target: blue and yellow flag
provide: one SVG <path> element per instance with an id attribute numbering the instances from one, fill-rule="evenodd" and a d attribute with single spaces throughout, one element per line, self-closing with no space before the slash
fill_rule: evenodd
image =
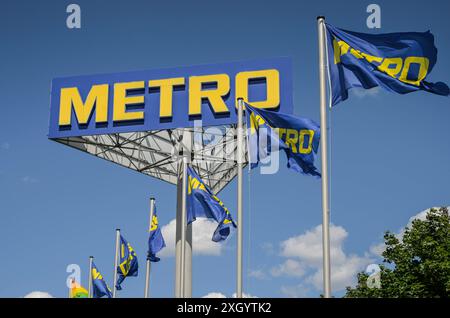
<path id="1" fill-rule="evenodd" d="M 96 267 L 95 263 L 92 263 L 92 273 L 93 293 L 93 297 L 96 298 L 100 298 L 104 296 L 107 296 L 108 298 L 112 298 L 112 294 L 111 291 L 104 280 L 103 277 Z"/>
<path id="2" fill-rule="evenodd" d="M 152 219 L 151 225 L 149 230 L 148 251 L 148 259 L 153 262 L 157 262 L 160 261 L 160 258 L 156 256 L 156 252 L 157 253 L 166 246 L 158 221 L 156 209 L 156 205 L 155 203 L 154 209 L 154 213 Z"/>
<path id="3" fill-rule="evenodd" d="M 119 257 L 119 264 L 117 268 L 118 278 L 117 277 L 116 288 L 117 290 L 121 290 L 121 284 L 126 277 L 133 276 L 138 276 L 138 262 L 137 257 L 135 252 L 129 243 L 124 239 L 122 235 L 120 236 Z"/>
<path id="4" fill-rule="evenodd" d="M 348 90 L 354 87 L 361 87 L 367 89 L 379 86 L 389 91 L 404 94 L 419 90 L 425 91 L 440 95 L 449 96 L 449 87 L 443 82 L 432 83 L 425 80 L 428 74 L 432 71 L 437 59 L 437 50 L 434 44 L 434 35 L 429 32 L 410 32 L 379 34 L 367 34 L 343 30 L 326 24 L 329 66 L 332 90 L 332 106 L 348 98 Z"/>
<path id="5" fill-rule="evenodd" d="M 226 239 L 230 233 L 230 225 L 236 227 L 231 215 L 220 199 L 211 192 L 198 175 L 191 167 L 188 167 L 188 180 L 187 203 L 187 220 L 188 224 L 192 223 L 198 217 L 204 217 L 213 219 L 219 223 L 213 235 L 212 239 L 215 243 Z"/>
<path id="6" fill-rule="evenodd" d="M 250 165 L 252 169 L 258 166 L 260 161 L 270 157 L 275 150 L 283 149 L 287 156 L 288 161 L 287 166 L 294 171 L 319 177 L 321 176 L 314 164 L 320 141 L 320 126 L 312 120 L 272 111 L 265 110 L 253 107 L 246 103 L 246 110 L 248 145 L 248 150 L 250 158 Z"/>

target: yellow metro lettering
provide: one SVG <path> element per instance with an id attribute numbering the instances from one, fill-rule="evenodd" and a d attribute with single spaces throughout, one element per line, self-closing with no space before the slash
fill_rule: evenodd
<path id="1" fill-rule="evenodd" d="M 314 130 L 304 129 L 299 131 L 299 153 L 302 154 L 307 154 L 311 153 L 312 149 L 312 145 L 314 134 L 315 133 Z M 305 136 L 307 136 L 309 137 L 308 142 L 308 144 L 306 148 L 304 146 L 304 142 Z"/>
<path id="2" fill-rule="evenodd" d="M 360 54 L 362 55 L 364 59 L 366 59 L 369 63 L 378 62 L 376 63 L 381 63 L 383 60 L 383 58 L 374 56 L 361 52 Z"/>
<path id="3" fill-rule="evenodd" d="M 188 96 L 188 116 L 202 115 L 202 102 L 208 99 L 212 113 L 217 114 L 229 114 L 230 110 L 224 99 L 231 93 L 230 76 L 224 73 L 195 76 L 142 80 L 126 82 L 113 82 L 109 84 L 99 84 L 91 85 L 86 95 L 82 97 L 78 87 L 64 87 L 59 90 L 59 126 L 73 125 L 72 113 L 78 125 L 85 125 L 92 121 L 97 124 L 102 123 L 108 124 L 108 120 L 117 123 L 128 121 L 142 121 L 144 117 L 144 109 L 138 109 L 134 106 L 150 107 L 148 103 L 151 99 L 146 96 L 152 88 L 159 89 L 159 118 L 172 118 L 174 113 L 174 90 L 178 87 L 189 87 L 184 89 Z M 254 80 L 264 80 L 266 88 L 265 100 L 250 101 L 255 107 L 263 109 L 272 109 L 280 107 L 280 75 L 278 70 L 273 68 L 260 70 L 237 72 L 235 78 L 234 96 L 243 98 L 248 102 L 250 90 Z M 256 128 L 265 122 L 258 116 L 256 123 Z M 206 87 L 209 83 L 216 86 L 214 88 Z"/>
<path id="4" fill-rule="evenodd" d="M 157 229 L 158 225 L 158 220 L 156 216 L 157 215 L 153 215 L 151 224 L 150 231 L 155 231 Z"/>
<path id="5" fill-rule="evenodd" d="M 213 74 L 215 75 L 191 76 L 189 79 L 189 115 L 201 115 L 201 105 L 204 98 L 208 99 L 213 111 L 216 113 L 227 113 L 230 111 L 222 98 L 230 92 L 230 80 L 228 74 Z M 210 83 L 216 83 L 218 88 L 205 90 L 202 89 L 202 84 L 207 84 Z"/>
<path id="6" fill-rule="evenodd" d="M 255 108 L 270 109 L 277 108 L 280 103 L 280 83 L 279 74 L 278 70 L 274 69 L 268 69 L 264 70 L 254 71 L 239 72 L 236 76 L 236 98 L 243 98 L 247 102 L 251 102 Z M 249 81 L 252 79 L 266 79 L 266 100 L 262 101 L 248 101 L 248 95 Z"/>
<path id="7" fill-rule="evenodd" d="M 188 190 L 188 194 L 191 194 L 192 190 L 194 190 L 199 189 L 204 191 L 206 190 L 204 185 L 197 179 L 190 176 L 189 175 Z"/>
<path id="8" fill-rule="evenodd" d="M 334 63 L 337 64 L 341 62 L 341 56 L 349 52 L 355 57 L 359 59 L 364 59 L 371 63 L 376 63 L 381 64 L 377 66 L 378 70 L 405 83 L 419 86 L 421 82 L 427 75 L 429 66 L 429 59 L 425 57 L 416 57 L 412 56 L 408 57 L 404 60 L 400 57 L 383 58 L 371 55 L 352 48 L 344 41 L 333 39 Z M 411 64 L 419 64 L 419 69 L 417 79 L 408 79 L 408 74 Z"/>
<path id="9" fill-rule="evenodd" d="M 378 66 L 378 69 L 383 72 L 389 75 L 390 76 L 395 78 L 402 68 L 403 62 L 402 58 L 385 58 L 380 66 Z M 390 66 L 394 66 L 393 68 Z"/>
<path id="10" fill-rule="evenodd" d="M 400 81 L 414 85 L 419 86 L 421 81 L 426 77 L 428 71 L 429 65 L 429 59 L 424 57 L 409 57 L 405 59 L 403 69 L 399 78 Z M 411 80 L 407 79 L 409 69 L 411 64 L 419 64 L 419 68 L 418 75 L 416 80 Z"/>
<path id="11" fill-rule="evenodd" d="M 118 83 L 114 84 L 114 95 L 113 118 L 114 121 L 118 121 L 139 120 L 144 118 L 144 112 L 142 111 L 126 112 L 126 106 L 129 105 L 144 104 L 144 95 L 131 96 L 127 96 L 127 91 L 133 89 L 143 89 L 145 84 L 144 81 L 136 81 L 132 82 Z"/>
<path id="12" fill-rule="evenodd" d="M 59 126 L 71 125 L 72 105 L 78 122 L 78 124 L 87 124 L 90 116 L 94 108 L 95 103 L 95 121 L 98 123 L 107 122 L 108 98 L 108 84 L 103 84 L 99 85 L 93 85 L 90 90 L 84 103 L 83 103 L 77 87 L 62 88 L 60 94 L 60 101 Z"/>
<path id="13" fill-rule="evenodd" d="M 149 80 L 149 87 L 160 87 L 160 118 L 172 117 L 172 104 L 173 90 L 175 86 L 181 86 L 185 84 L 185 80 L 184 77 L 172 78 L 157 80 Z"/>
<path id="14" fill-rule="evenodd" d="M 340 57 L 345 54 L 349 51 L 350 47 L 346 42 L 342 41 L 343 40 L 338 41 L 335 39 L 333 39 L 333 43 L 334 59 L 334 63 L 336 64 L 340 63 Z"/>
<path id="15" fill-rule="evenodd" d="M 298 134 L 297 130 L 293 129 L 287 129 L 285 143 L 291 148 L 293 153 L 297 153 L 297 149 L 296 145 L 298 140 Z"/>
<path id="16" fill-rule="evenodd" d="M 286 134 L 286 129 L 284 128 L 275 128 L 275 130 L 276 134 L 280 137 L 279 138 L 283 140 L 283 136 Z"/>
<path id="17" fill-rule="evenodd" d="M 101 279 L 99 280 L 103 279 L 102 275 L 97 271 L 98 270 L 94 268 L 93 267 L 92 272 L 93 279 Z"/>
<path id="18" fill-rule="evenodd" d="M 250 119 L 250 124 L 251 134 L 254 134 L 259 127 L 259 126 L 264 124 L 266 123 L 264 119 L 260 116 L 253 113 L 252 112 Z"/>
<path id="19" fill-rule="evenodd" d="M 351 48 L 350 51 L 350 53 L 354 56 L 359 59 L 363 59 L 363 54 L 362 56 L 361 51 Z"/>

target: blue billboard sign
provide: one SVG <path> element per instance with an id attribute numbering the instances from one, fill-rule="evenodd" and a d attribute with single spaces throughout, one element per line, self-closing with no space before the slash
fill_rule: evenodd
<path id="1" fill-rule="evenodd" d="M 52 81 L 49 138 L 55 138 L 116 133 L 160 130 L 194 126 L 194 120 L 201 120 L 203 126 L 213 126 L 237 123 L 236 108 L 236 101 L 239 97 L 259 108 L 292 113 L 292 65 L 290 57 L 269 59 L 163 69 L 94 75 L 56 78 Z"/>

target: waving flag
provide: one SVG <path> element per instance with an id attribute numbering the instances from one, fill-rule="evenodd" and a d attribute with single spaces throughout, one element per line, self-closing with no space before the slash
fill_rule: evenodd
<path id="1" fill-rule="evenodd" d="M 136 254 L 130 244 L 124 239 L 122 235 L 120 237 L 119 260 L 119 264 L 117 268 L 118 278 L 117 277 L 116 288 L 117 290 L 121 290 L 121 284 L 126 277 L 133 276 L 138 276 L 138 262 Z"/>
<path id="2" fill-rule="evenodd" d="M 187 218 L 188 223 L 192 223 L 198 217 L 204 217 L 213 219 L 219 223 L 213 235 L 212 239 L 215 243 L 226 239 L 230 233 L 230 225 L 236 227 L 231 215 L 220 199 L 211 192 L 198 175 L 191 167 L 188 167 L 188 180 L 187 203 Z"/>
<path id="3" fill-rule="evenodd" d="M 432 71 L 437 59 L 437 50 L 434 44 L 434 35 L 429 32 L 411 32 L 380 34 L 368 34 L 342 30 L 327 24 L 326 25 L 327 32 L 328 60 L 332 90 L 332 106 L 348 98 L 348 90 L 354 87 L 361 87 L 367 89 L 379 86 L 389 91 L 404 94 L 419 90 L 425 91 L 440 95 L 449 96 L 449 87 L 443 82 L 432 83 L 425 80 L 428 74 Z"/>
<path id="4" fill-rule="evenodd" d="M 108 298 L 112 298 L 112 294 L 110 289 L 108 287 L 101 274 L 98 270 L 95 264 L 96 263 L 92 263 L 92 272 L 93 292 L 93 297 L 96 298 L 100 298 L 104 296 L 107 296 Z"/>
<path id="5" fill-rule="evenodd" d="M 148 259 L 153 262 L 157 262 L 161 259 L 155 255 L 160 251 L 160 250 L 166 246 L 161 230 L 159 226 L 156 210 L 156 205 L 155 203 L 154 209 L 154 213 L 152 219 L 151 225 L 149 230 L 148 251 Z"/>
<path id="6" fill-rule="evenodd" d="M 251 168 L 257 167 L 260 161 L 271 156 L 272 152 L 282 148 L 288 157 L 288 167 L 294 171 L 319 177 L 321 176 L 314 164 L 315 156 L 318 150 L 320 139 L 320 126 L 312 120 L 291 115 L 256 108 L 246 103 L 247 115 L 248 145 L 250 158 Z"/>

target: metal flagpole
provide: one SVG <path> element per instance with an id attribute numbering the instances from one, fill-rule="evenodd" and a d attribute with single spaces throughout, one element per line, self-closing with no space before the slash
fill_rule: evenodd
<path id="1" fill-rule="evenodd" d="M 116 234 L 115 251 L 114 268 L 113 294 L 113 298 L 116 298 L 116 289 L 117 275 L 117 271 L 119 256 L 119 251 L 120 233 L 120 229 L 116 229 Z"/>
<path id="2" fill-rule="evenodd" d="M 92 276 L 93 258 L 95 257 L 91 256 L 89 258 L 89 273 L 88 290 L 88 298 L 92 298 Z"/>
<path id="3" fill-rule="evenodd" d="M 181 221 L 181 254 L 180 271 L 181 269 L 180 276 L 180 294 L 179 294 L 181 298 L 185 298 L 185 277 L 186 271 L 185 273 L 186 267 L 185 263 L 186 245 L 186 233 L 187 213 L 186 209 L 187 197 L 187 172 L 188 160 L 187 155 L 184 155 L 182 159 L 183 160 L 182 169 L 182 198 Z"/>
<path id="4" fill-rule="evenodd" d="M 187 199 L 186 195 L 188 179 L 187 174 L 187 165 L 190 161 L 192 153 L 192 144 L 193 140 L 192 133 L 189 129 L 184 129 L 182 137 L 182 141 L 179 145 L 183 148 L 179 152 L 178 170 L 177 193 L 176 231 L 176 244 L 175 289 L 175 297 L 191 298 L 192 294 L 192 224 L 187 224 L 187 217 L 186 213 L 187 205 Z M 182 232 L 185 238 L 186 239 L 182 240 Z M 182 258 L 182 246 L 184 250 Z"/>
<path id="5" fill-rule="evenodd" d="M 237 134 L 237 193 L 238 200 L 237 211 L 237 281 L 237 285 L 236 298 L 242 298 L 242 278 L 243 264 L 242 262 L 243 258 L 242 254 L 243 250 L 243 223 L 242 208 L 243 174 L 242 167 L 243 169 L 243 106 L 244 102 L 242 98 L 238 98 L 238 111 Z"/>
<path id="6" fill-rule="evenodd" d="M 323 254 L 323 275 L 324 297 L 329 299 L 331 296 L 331 277 L 330 254 L 329 221 L 328 168 L 328 158 L 327 149 L 328 145 L 327 140 L 327 117 L 326 94 L 326 50 L 325 21 L 325 17 L 319 16 L 317 19 L 318 32 L 319 54 L 319 65 L 320 87 L 320 103 L 321 125 L 321 157 L 322 179 L 322 232 Z"/>
<path id="7" fill-rule="evenodd" d="M 149 296 L 149 284 L 151 267 L 151 263 L 148 255 L 147 254 L 146 267 L 146 273 L 144 298 L 148 298 Z M 149 229 L 149 233 L 151 232 L 152 224 L 153 217 L 154 213 L 155 200 L 154 198 L 150 198 L 150 214 Z"/>

